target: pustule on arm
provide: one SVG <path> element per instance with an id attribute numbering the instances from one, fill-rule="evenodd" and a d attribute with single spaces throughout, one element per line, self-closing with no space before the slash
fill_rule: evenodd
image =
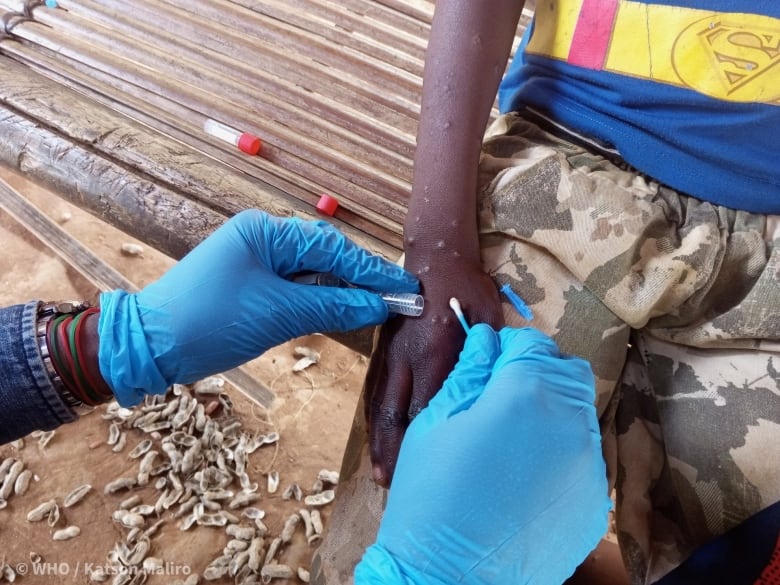
<path id="1" fill-rule="evenodd" d="M 470 261 L 479 262 L 476 203 L 479 156 L 484 133 L 500 80 L 505 70 L 523 4 L 514 0 L 480 1 L 438 0 L 426 59 L 420 121 L 418 130 L 412 193 L 405 225 L 405 249 L 413 271 L 425 269 L 422 264 Z"/>

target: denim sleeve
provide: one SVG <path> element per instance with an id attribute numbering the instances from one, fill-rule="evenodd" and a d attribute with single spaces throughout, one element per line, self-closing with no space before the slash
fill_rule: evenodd
<path id="1" fill-rule="evenodd" d="M 35 337 L 37 301 L 0 309 L 0 445 L 26 435 L 35 430 L 50 430 L 64 423 L 73 421 L 78 417 L 62 400 L 49 379 Z"/>

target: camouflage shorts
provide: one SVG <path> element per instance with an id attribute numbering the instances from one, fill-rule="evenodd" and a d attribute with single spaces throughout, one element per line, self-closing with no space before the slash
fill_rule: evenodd
<path id="1" fill-rule="evenodd" d="M 530 324 L 553 336 L 564 351 L 589 359 L 596 375 L 605 459 L 617 498 L 616 525 L 622 552 L 634 584 L 652 583 L 681 563 L 694 549 L 780 499 L 780 468 L 776 457 L 780 434 L 780 219 L 727 209 L 681 195 L 603 157 L 547 133 L 515 114 L 496 120 L 483 147 L 480 218 L 483 264 L 499 286 L 508 283 L 530 305 L 535 317 Z M 360 404 L 347 451 L 329 535 L 314 561 L 315 583 L 348 583 L 355 563 L 374 538 L 386 495 L 371 483 L 365 427 Z M 529 325 L 506 303 L 507 324 Z"/>

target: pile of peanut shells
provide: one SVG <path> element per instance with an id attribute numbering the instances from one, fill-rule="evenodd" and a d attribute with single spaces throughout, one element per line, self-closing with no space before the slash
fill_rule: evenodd
<path id="1" fill-rule="evenodd" d="M 122 408 L 115 402 L 108 404 L 101 415 L 108 423 L 107 442 L 114 453 L 126 453 L 129 458 L 138 462 L 136 472 L 115 478 L 102 487 L 104 496 L 119 499 L 111 518 L 125 536 L 107 552 L 106 563 L 92 570 L 89 577 L 93 582 L 110 582 L 114 585 L 142 585 L 151 574 L 160 574 L 168 562 L 155 538 L 163 524 L 173 523 L 182 531 L 225 528 L 227 542 L 201 574 L 190 574 L 184 579 L 170 581 L 174 585 L 194 585 L 202 579 L 208 581 L 229 579 L 237 585 L 267 584 L 276 579 L 296 579 L 309 582 L 309 571 L 303 566 L 292 567 L 282 561 L 283 554 L 299 529 L 310 546 L 316 544 L 322 536 L 323 524 L 320 509 L 334 500 L 339 473 L 322 469 L 307 493 L 296 483 L 289 484 L 280 495 L 284 500 L 302 502 L 298 511 L 287 516 L 279 533 L 274 535 L 266 525 L 260 485 L 249 476 L 248 457 L 258 449 L 277 445 L 279 433 L 251 434 L 244 429 L 224 388 L 224 379 L 214 375 L 190 386 L 176 385 L 164 396 L 147 396 L 142 404 L 132 409 Z M 52 537 L 56 540 L 76 538 L 81 528 L 66 521 L 64 510 L 89 498 L 93 486 L 85 484 L 75 487 L 58 502 L 58 497 L 42 502 L 28 513 L 28 522 L 47 522 L 54 530 Z M 24 490 L 23 463 L 9 458 L 0 464 L 0 506 L 15 489 Z M 280 481 L 278 471 L 266 473 L 264 491 L 270 494 L 278 493 Z M 0 572 L 0 580 L 14 580 L 4 567 Z M 155 497 L 148 498 L 150 486 Z"/>

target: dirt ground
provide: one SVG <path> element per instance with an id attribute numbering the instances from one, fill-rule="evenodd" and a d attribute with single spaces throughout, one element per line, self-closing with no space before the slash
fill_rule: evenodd
<path id="1" fill-rule="evenodd" d="M 59 429 L 45 449 L 40 447 L 37 438 L 27 436 L 22 445 L 0 446 L 0 460 L 10 456 L 22 460 L 35 476 L 26 494 L 11 497 L 6 508 L 0 511 L 0 559 L 18 570 L 18 582 L 31 584 L 88 583 L 87 569 L 105 565 L 107 552 L 129 532 L 112 521 L 112 513 L 128 492 L 104 495 L 103 486 L 114 478 L 136 474 L 139 463 L 127 455 L 146 434 L 137 429 L 128 430 L 126 447 L 118 454 L 106 443 L 110 422 L 102 418 L 105 407 Z M 249 476 L 260 485 L 261 499 L 254 505 L 266 511 L 265 521 L 272 535 L 278 535 L 287 516 L 305 506 L 300 502 L 282 500 L 282 491 L 295 481 L 307 495 L 321 468 L 337 472 L 367 364 L 366 358 L 321 335 L 295 340 L 270 351 L 245 366 L 250 374 L 274 393 L 275 399 L 268 411 L 233 389 L 228 390 L 243 428 L 251 434 L 265 434 L 275 430 L 281 437 L 278 443 L 261 447 L 249 456 Z M 0 302 L 4 306 L 34 299 L 95 299 L 98 291 L 4 212 L 0 214 L 0 240 L 2 244 Z M 145 245 L 141 256 L 125 256 L 120 250 L 123 243 L 138 242 L 12 172 L 0 169 L 0 176 L 34 202 L 77 239 L 139 287 L 154 281 L 173 261 Z M 152 538 L 151 554 L 165 562 L 164 568 L 149 578 L 148 584 L 171 583 L 193 572 L 202 572 L 208 563 L 220 554 L 228 539 L 223 528 L 196 527 L 184 533 L 168 513 L 158 535 Z M 40 503 L 55 497 L 62 509 L 62 498 L 76 486 L 87 483 L 94 487 L 81 503 L 64 510 L 58 525 L 52 529 L 46 522 L 31 523 L 26 520 L 27 513 Z M 307 544 L 301 525 L 278 559 L 294 568 L 308 567 L 314 547 Z M 306 346 L 321 352 L 320 362 L 296 374 L 292 370 L 296 346 Z M 54 530 L 72 524 L 81 527 L 80 535 L 68 541 L 53 541 Z M 280 473 L 279 490 L 274 494 L 268 494 L 266 476 L 271 470 Z M 133 490 L 148 504 L 154 504 L 152 487 Z M 34 566 L 30 558 L 37 553 L 43 561 Z M 321 511 L 327 527 L 327 505 Z M 232 583 L 232 579 L 224 578 L 214 583 Z M 274 583 L 300 582 L 295 578 Z"/>

